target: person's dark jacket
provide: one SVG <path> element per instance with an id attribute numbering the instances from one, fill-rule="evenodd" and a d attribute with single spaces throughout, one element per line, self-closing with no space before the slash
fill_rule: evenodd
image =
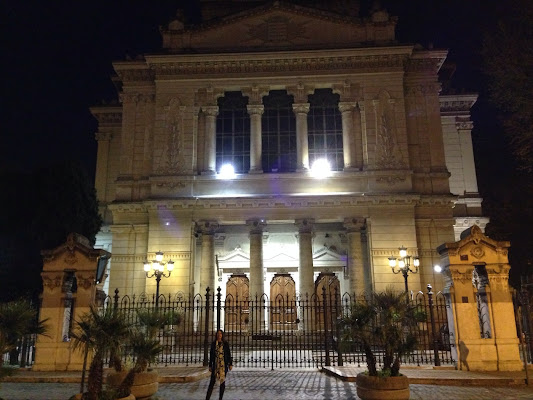
<path id="1" fill-rule="evenodd" d="M 232 358 L 229 343 L 223 340 L 224 361 L 225 369 L 225 374 L 229 373 L 228 372 L 229 366 L 232 366 Z M 216 341 L 213 341 L 211 345 L 210 351 L 209 362 L 209 367 L 213 373 L 215 373 L 216 361 Z"/>

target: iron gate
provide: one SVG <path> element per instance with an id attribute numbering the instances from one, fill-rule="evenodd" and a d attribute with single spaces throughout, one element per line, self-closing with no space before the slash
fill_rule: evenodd
<path id="1" fill-rule="evenodd" d="M 207 365 L 208 349 L 217 329 L 223 329 L 231 346 L 234 365 L 241 367 L 258 368 L 268 368 L 340 366 L 350 364 L 360 366 L 365 364 L 364 352 L 355 344 L 346 352 L 339 344 L 338 321 L 350 308 L 354 301 L 364 301 L 348 294 L 341 295 L 336 291 L 327 293 L 324 287 L 319 295 L 292 297 L 279 295 L 272 300 L 265 295 L 251 299 L 228 296 L 223 300 L 220 287 L 214 297 L 208 288 L 205 296 L 197 295 L 186 298 L 181 295 L 161 295 L 156 303 L 155 296 L 126 296 L 120 298 L 117 288 L 114 298 L 108 298 L 103 307 L 114 307 L 127 315 L 132 322 L 136 321 L 137 311 L 156 309 L 169 315 L 179 315 L 179 323 L 162 327 L 158 334 L 164 349 L 157 362 L 159 366 L 176 365 Z M 404 358 L 402 362 L 416 365 L 429 364 L 439 365 L 453 363 L 449 338 L 445 299 L 440 291 L 436 296 L 429 290 L 427 294 L 420 292 L 411 299 L 413 305 L 424 310 L 428 317 L 426 322 L 419 323 L 414 332 L 418 339 L 418 348 Z M 170 317 L 170 323 L 178 319 Z"/>

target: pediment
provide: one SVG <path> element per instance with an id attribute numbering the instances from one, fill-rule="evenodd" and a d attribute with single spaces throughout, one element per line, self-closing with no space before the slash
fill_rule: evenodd
<path id="1" fill-rule="evenodd" d="M 496 241 L 486 236 L 477 225 L 474 225 L 461 235 L 461 240 L 453 243 L 445 243 L 437 248 L 438 252 L 442 255 L 448 255 L 451 264 L 477 264 L 508 263 L 508 250 L 511 244 L 506 241 Z"/>
<path id="2" fill-rule="evenodd" d="M 337 266 L 346 264 L 346 256 L 338 253 L 326 247 L 324 247 L 313 254 L 313 264 L 316 266 Z"/>
<path id="3" fill-rule="evenodd" d="M 171 29 L 172 23 L 163 33 L 163 46 L 173 52 L 187 51 L 204 52 L 231 52 L 300 49 L 353 47 L 364 42 L 377 40 L 384 41 L 394 41 L 395 19 L 390 18 L 385 22 L 376 25 L 366 20 L 364 24 L 360 19 L 280 2 L 275 2 L 246 11 L 225 17 L 197 28 L 176 30 Z"/>
<path id="4" fill-rule="evenodd" d="M 229 263 L 249 263 L 249 255 L 243 251 L 239 248 L 234 250 L 227 254 L 223 256 L 219 256 L 218 259 L 219 262 Z"/>
<path id="5" fill-rule="evenodd" d="M 279 262 L 296 261 L 297 259 L 292 256 L 288 255 L 284 253 L 279 253 L 270 258 L 265 260 L 265 261 L 272 262 Z"/>

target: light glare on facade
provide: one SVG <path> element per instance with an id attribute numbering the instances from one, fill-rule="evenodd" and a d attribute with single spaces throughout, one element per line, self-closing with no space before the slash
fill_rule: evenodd
<path id="1" fill-rule="evenodd" d="M 222 179 L 234 179 L 236 175 L 235 172 L 234 167 L 230 164 L 225 164 L 221 166 L 218 176 Z"/>
<path id="2" fill-rule="evenodd" d="M 311 175 L 316 178 L 320 178 L 318 179 L 329 177 L 331 174 L 331 168 L 329 162 L 325 159 L 316 159 L 311 168 Z"/>

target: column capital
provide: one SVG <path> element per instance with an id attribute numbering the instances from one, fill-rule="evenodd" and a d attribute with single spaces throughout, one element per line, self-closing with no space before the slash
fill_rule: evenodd
<path id="1" fill-rule="evenodd" d="M 201 110 L 208 116 L 212 116 L 216 117 L 218 115 L 219 111 L 219 107 L 218 106 L 214 106 L 210 105 L 208 106 L 201 106 Z"/>
<path id="2" fill-rule="evenodd" d="M 350 218 L 345 218 L 343 224 L 348 233 L 355 232 L 360 232 L 363 227 L 365 226 L 365 222 L 366 222 L 365 218 L 349 217 Z"/>
<path id="3" fill-rule="evenodd" d="M 250 230 L 250 234 L 258 233 L 262 233 L 267 224 L 266 223 L 264 219 L 250 219 L 252 220 L 247 220 L 246 223 L 249 226 Z"/>
<path id="4" fill-rule="evenodd" d="M 292 108 L 293 106 L 293 111 L 298 114 L 306 114 L 309 112 L 310 108 L 310 104 L 308 103 L 293 103 Z"/>
<path id="5" fill-rule="evenodd" d="M 354 110 L 357 105 L 357 102 L 339 102 L 338 104 L 338 108 L 341 113 L 350 112 Z"/>
<path id="6" fill-rule="evenodd" d="M 199 232 L 203 235 L 214 235 L 215 231 L 219 228 L 219 225 L 217 221 L 209 220 L 205 220 L 207 221 L 200 221 L 196 222 L 196 230 Z"/>
<path id="7" fill-rule="evenodd" d="M 247 110 L 250 115 L 262 115 L 264 111 L 264 105 L 260 104 L 248 104 L 247 106 Z"/>
<path id="8" fill-rule="evenodd" d="M 298 228 L 299 233 L 312 233 L 314 229 L 315 220 L 313 219 L 295 219 L 295 224 Z"/>
<path id="9" fill-rule="evenodd" d="M 96 133 L 95 134 L 95 138 L 98 142 L 103 141 L 109 141 L 113 138 L 113 134 L 108 132 L 98 132 Z"/>

